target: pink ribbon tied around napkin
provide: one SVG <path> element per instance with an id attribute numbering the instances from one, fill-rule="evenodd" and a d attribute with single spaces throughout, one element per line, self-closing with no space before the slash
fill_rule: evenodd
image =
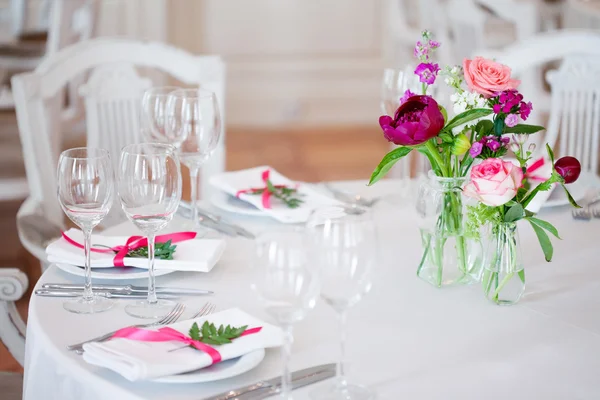
<path id="1" fill-rule="evenodd" d="M 271 209 L 271 202 L 270 200 L 273 193 L 269 189 L 267 182 L 270 177 L 270 170 L 268 169 L 262 172 L 262 180 L 266 186 L 259 188 L 252 188 L 240 190 L 236 193 L 236 197 L 238 197 L 242 194 L 248 193 L 252 194 L 258 192 L 262 192 L 262 204 L 265 209 Z M 287 188 L 287 185 L 273 185 L 273 187 L 278 188 Z"/>
<path id="2" fill-rule="evenodd" d="M 104 253 L 111 253 L 116 252 L 113 262 L 114 266 L 119 267 L 125 267 L 124 259 L 128 252 L 148 245 L 147 238 L 142 236 L 131 236 L 126 241 L 125 245 L 121 245 L 110 248 L 91 248 L 91 252 Z M 160 235 L 155 237 L 155 242 L 159 243 L 163 243 L 169 240 L 174 243 L 190 240 L 195 238 L 197 234 L 196 232 L 178 232 L 176 233 Z M 79 243 L 67 236 L 65 232 L 61 232 L 64 239 L 69 243 L 79 248 L 84 249 L 84 245 Z"/>
<path id="3" fill-rule="evenodd" d="M 212 364 L 220 362 L 222 358 L 221 354 L 214 348 L 199 341 L 193 339 L 174 329 L 167 327 L 161 328 L 157 331 L 147 330 L 134 327 L 129 327 L 118 330 L 111 338 L 123 338 L 131 340 L 150 342 L 159 342 L 174 341 L 186 344 L 206 353 L 212 358 Z M 244 331 L 240 336 L 241 337 L 260 332 L 263 327 L 256 327 Z"/>

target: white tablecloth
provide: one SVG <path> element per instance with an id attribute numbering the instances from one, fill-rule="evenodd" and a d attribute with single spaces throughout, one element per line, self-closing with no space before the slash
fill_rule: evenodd
<path id="1" fill-rule="evenodd" d="M 526 295 L 517 306 L 499 307 L 486 301 L 479 286 L 437 289 L 419 280 L 415 274 L 421 251 L 413 205 L 393 205 L 383 202 L 376 212 L 382 256 L 371 293 L 350 312 L 348 339 L 349 374 L 352 380 L 376 389 L 379 399 L 579 399 L 600 399 L 600 219 L 589 222 L 572 220 L 569 208 L 543 210 L 541 216 L 556 225 L 564 240 L 555 240 L 554 262 L 546 263 L 533 232 L 527 224 L 520 227 L 527 281 Z M 278 350 L 269 350 L 265 359 L 257 368 L 241 376 L 209 384 L 187 384 L 131 383 L 110 371 L 87 365 L 80 356 L 65 350 L 65 346 L 140 321 L 125 315 L 122 301 L 111 311 L 95 315 L 75 315 L 62 310 L 62 299 L 41 298 L 33 296 L 30 302 L 25 373 L 25 400 L 140 400 L 199 400 L 226 390 L 280 374 Z M 223 258 L 211 273 L 175 273 L 157 278 L 160 285 L 203 288 L 216 291 L 214 298 L 198 297 L 186 299 L 186 317 L 195 312 L 209 299 L 221 309 L 236 305 L 261 318 L 269 319 L 249 289 L 249 263 L 252 252 L 252 242 L 244 239 L 230 239 Z M 292 363 L 293 370 L 337 360 L 338 354 L 338 333 L 334 311 L 321 302 L 307 319 L 296 326 Z M 37 283 L 79 280 L 51 267 Z M 237 221 L 256 232 L 274 223 L 264 219 L 247 217 Z M 371 195 L 393 188 L 393 181 L 366 190 Z M 306 399 L 313 386 L 295 392 L 296 399 Z M 127 233 L 119 230 L 120 235 L 137 233 L 132 225 Z M 350 189 L 365 186 L 347 183 Z M 177 230 L 177 220 L 168 229 Z"/>

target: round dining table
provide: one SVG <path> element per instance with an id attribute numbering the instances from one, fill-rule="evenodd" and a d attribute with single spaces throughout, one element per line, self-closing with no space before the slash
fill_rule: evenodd
<path id="1" fill-rule="evenodd" d="M 337 187 L 383 198 L 372 210 L 377 226 L 379 257 L 371 292 L 348 313 L 347 369 L 350 380 L 371 387 L 380 399 L 499 399 L 600 399 L 600 219 L 573 220 L 569 206 L 542 209 L 539 215 L 556 226 L 563 240 L 554 239 L 554 257 L 551 263 L 546 262 L 533 230 L 525 223 L 518 223 L 526 275 L 526 294 L 517 305 L 499 307 L 485 299 L 480 285 L 437 288 L 417 278 L 416 271 L 421 255 L 421 243 L 416 212 L 412 202 L 393 195 L 400 183 L 389 180 L 367 188 L 364 182 L 338 182 Z M 80 355 L 66 350 L 67 346 L 141 321 L 127 315 L 123 309 L 129 300 L 121 300 L 108 312 L 90 315 L 71 314 L 62 308 L 64 299 L 32 296 L 30 304 L 26 345 L 24 400 L 199 400 L 281 374 L 279 349 L 268 349 L 264 360 L 252 370 L 238 376 L 216 382 L 183 384 L 129 381 L 112 371 L 87 364 Z M 251 289 L 253 241 L 241 238 L 228 238 L 224 255 L 210 273 L 175 272 L 157 278 L 157 285 L 213 290 L 215 295 L 182 298 L 187 308 L 182 318 L 193 316 L 208 300 L 220 310 L 237 307 L 266 321 L 272 321 Z M 306 318 L 295 325 L 291 367 L 293 371 L 338 360 L 340 332 L 334 311 L 322 301 Z M 278 223 L 266 217 L 244 217 L 227 214 L 227 218 L 255 233 L 277 228 Z M 47 282 L 81 282 L 82 278 L 71 276 L 52 265 L 43 274 L 37 285 Z M 132 224 L 124 223 L 103 232 L 120 236 L 139 234 Z M 328 383 L 324 381 L 294 391 L 294 399 L 308 399 L 312 390 Z M 179 231 L 184 221 L 177 216 L 164 231 Z M 145 285 L 145 280 L 132 283 Z"/>

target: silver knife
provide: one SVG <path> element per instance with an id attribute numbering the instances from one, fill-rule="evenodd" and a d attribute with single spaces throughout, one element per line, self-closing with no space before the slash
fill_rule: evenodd
<path id="1" fill-rule="evenodd" d="M 124 285 L 94 284 L 92 286 L 93 290 L 102 290 L 114 292 L 120 291 L 125 292 L 136 292 L 142 294 L 147 294 L 148 290 L 146 286 Z M 213 291 L 198 289 L 186 288 L 156 287 L 156 292 L 159 293 L 183 295 L 210 295 L 215 293 Z M 84 286 L 83 284 L 60 283 L 46 283 L 42 285 L 42 289 L 54 289 L 83 290 Z"/>
<path id="2" fill-rule="evenodd" d="M 221 224 L 233 229 L 238 234 L 249 239 L 255 239 L 255 235 L 243 227 L 232 223 L 223 221 L 221 216 L 210 212 L 200 208 L 198 208 L 198 214 L 206 220 L 211 220 L 217 224 Z M 189 216 L 191 212 L 191 205 L 184 202 L 180 202 L 180 208 L 183 208 L 185 213 Z"/>
<path id="3" fill-rule="evenodd" d="M 212 229 L 227 235 L 234 237 L 238 235 L 237 231 L 230 226 L 223 223 L 219 223 L 211 219 L 199 215 L 199 221 L 200 225 L 207 228 Z M 181 216 L 185 218 L 191 218 L 191 210 L 185 208 L 179 207 L 176 213 Z"/>
<path id="4" fill-rule="evenodd" d="M 80 291 L 70 291 L 54 289 L 55 290 L 45 289 L 38 289 L 34 291 L 35 295 L 46 297 L 80 297 L 83 293 Z M 148 295 L 142 294 L 131 293 L 129 292 L 121 293 L 117 292 L 117 293 L 108 291 L 106 292 L 98 291 L 94 291 L 94 294 L 104 297 L 111 298 L 134 299 L 146 299 Z M 158 297 L 162 299 L 176 299 L 179 297 L 175 295 L 163 294 L 158 294 Z"/>
<path id="5" fill-rule="evenodd" d="M 281 381 L 281 377 L 277 377 L 271 379 L 257 382 L 251 385 L 239 388 L 210 397 L 203 400 L 232 400 L 237 399 L 241 396 L 253 395 L 264 396 L 258 398 L 264 398 L 277 393 L 280 387 Z M 325 364 L 308 368 L 293 372 L 291 375 L 292 385 L 292 389 L 294 389 L 335 376 L 336 368 L 336 364 Z"/>

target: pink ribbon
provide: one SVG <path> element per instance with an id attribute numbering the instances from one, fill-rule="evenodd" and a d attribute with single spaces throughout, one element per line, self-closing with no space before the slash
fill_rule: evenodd
<path id="1" fill-rule="evenodd" d="M 236 193 L 236 197 L 238 197 L 242 194 L 248 193 L 252 194 L 257 192 L 262 191 L 262 204 L 264 208 L 269 209 L 271 208 L 271 202 L 270 200 L 273 193 L 269 189 L 267 183 L 269 179 L 270 175 L 270 170 L 268 169 L 262 172 L 262 180 L 265 184 L 265 186 L 260 188 L 252 188 L 240 190 Z M 286 185 L 272 185 L 276 188 L 286 188 Z"/>
<path id="2" fill-rule="evenodd" d="M 212 347 L 189 337 L 178 331 L 168 327 L 161 328 L 157 331 L 147 330 L 134 327 L 129 327 L 118 330 L 111 338 L 123 338 L 131 340 L 150 342 L 160 342 L 173 341 L 180 342 L 193 347 L 208 354 L 212 360 L 212 364 L 220 362 L 222 358 L 219 352 Z M 260 332 L 263 327 L 257 327 L 255 328 L 247 329 L 239 336 L 241 337 Z"/>
<path id="3" fill-rule="evenodd" d="M 128 252 L 148 245 L 147 238 L 142 236 L 132 236 L 127 239 L 125 244 L 106 249 L 102 248 L 91 248 L 91 252 L 104 253 L 117 253 L 113 260 L 113 265 L 119 267 L 125 267 L 124 259 Z M 163 243 L 169 240 L 174 243 L 190 240 L 196 237 L 196 232 L 178 232 L 178 233 L 159 235 L 155 238 L 155 242 L 159 243 Z M 79 243 L 67 236 L 65 232 L 62 232 L 62 237 L 69 243 L 79 248 L 84 249 L 84 245 Z"/>
<path id="4" fill-rule="evenodd" d="M 526 170 L 526 175 L 528 179 L 535 181 L 545 181 L 549 178 L 548 177 L 538 176 L 540 175 L 535 175 L 535 171 L 539 170 L 542 166 L 543 167 L 546 162 L 546 160 L 542 157 L 530 165 Z"/>

